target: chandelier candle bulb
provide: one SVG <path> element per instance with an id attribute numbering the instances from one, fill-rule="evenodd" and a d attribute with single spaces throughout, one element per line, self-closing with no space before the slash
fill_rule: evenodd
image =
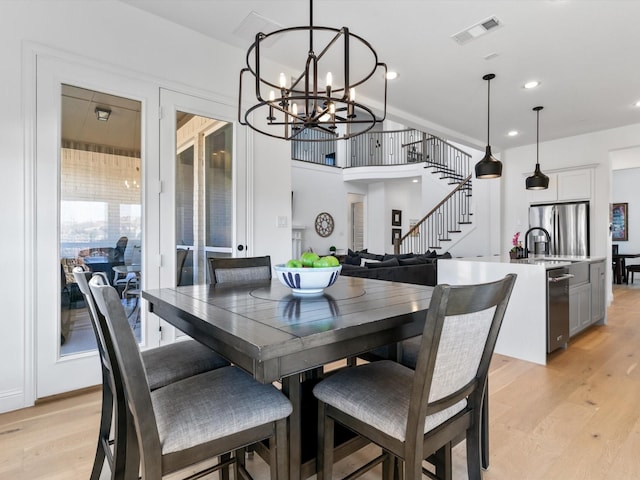
<path id="1" fill-rule="evenodd" d="M 273 114 L 273 106 L 271 105 L 275 100 L 275 93 L 272 89 L 269 94 L 269 104 L 270 102 L 269 111 L 269 115 L 266 119 L 271 122 L 275 120 L 275 116 Z"/>
<path id="2" fill-rule="evenodd" d="M 355 118 L 354 109 L 356 94 L 355 88 L 350 88 L 349 91 L 349 102 L 347 106 L 347 118 Z"/>
<path id="3" fill-rule="evenodd" d="M 286 88 L 286 77 L 284 73 L 282 71 L 279 76 L 279 85 L 282 90 L 285 90 Z"/>

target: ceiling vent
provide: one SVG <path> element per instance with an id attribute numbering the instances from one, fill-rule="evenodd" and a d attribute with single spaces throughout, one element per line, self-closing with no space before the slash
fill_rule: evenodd
<path id="1" fill-rule="evenodd" d="M 261 32 L 267 34 L 283 28 L 282 25 L 261 15 L 254 11 L 251 11 L 232 33 L 247 41 L 253 43 L 255 39 L 256 32 Z M 274 42 L 273 38 L 278 36 L 274 36 L 267 40 L 262 44 L 265 46 L 271 46 Z"/>
<path id="2" fill-rule="evenodd" d="M 451 36 L 458 44 L 463 45 L 489 32 L 494 30 L 502 25 L 500 21 L 494 16 L 492 16 L 455 34 Z"/>

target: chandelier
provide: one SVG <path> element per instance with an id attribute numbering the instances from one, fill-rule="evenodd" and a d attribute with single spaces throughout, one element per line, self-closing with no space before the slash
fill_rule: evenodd
<path id="1" fill-rule="evenodd" d="M 256 34 L 254 43 L 249 47 L 246 57 L 246 67 L 241 70 L 239 84 L 238 118 L 240 123 L 268 136 L 287 140 L 308 141 L 325 141 L 350 138 L 368 131 L 386 118 L 387 78 L 387 65 L 378 61 L 377 53 L 366 40 L 350 32 L 347 27 L 338 28 L 313 26 L 313 0 L 310 0 L 310 26 L 284 28 L 267 34 L 260 32 Z M 383 104 L 377 109 L 383 112 L 382 117 L 377 118 L 373 107 L 362 102 L 355 93 L 366 85 L 368 94 L 377 86 L 382 89 Z M 247 99 L 246 104 L 255 103 L 243 112 L 243 82 L 251 82 L 249 90 L 256 95 Z M 272 61 L 291 69 L 287 73 L 274 69 Z M 305 55 L 304 49 L 307 44 L 309 48 Z M 290 67 L 294 63 L 299 67 Z"/>

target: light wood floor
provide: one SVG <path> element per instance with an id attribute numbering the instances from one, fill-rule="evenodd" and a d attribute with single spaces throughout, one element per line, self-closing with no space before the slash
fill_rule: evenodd
<path id="1" fill-rule="evenodd" d="M 609 325 L 592 328 L 572 341 L 568 349 L 553 354 L 546 367 L 495 355 L 490 372 L 490 468 L 484 475 L 484 480 L 589 480 L 624 480 L 640 478 L 640 401 L 640 286 L 615 286 L 614 291 L 615 301 L 608 311 Z M 100 395 L 97 389 L 69 397 L 46 402 L 34 407 L 0 415 L 0 478 L 16 480 L 87 480 L 92 465 L 100 411 Z M 455 448 L 454 480 L 467 479 L 463 444 Z M 256 478 L 268 478 L 268 470 L 261 468 Z M 379 473 L 373 471 L 367 478 L 380 478 Z M 345 463 L 355 463 L 358 458 L 349 458 Z M 365 449 L 361 457 L 371 453 Z"/>

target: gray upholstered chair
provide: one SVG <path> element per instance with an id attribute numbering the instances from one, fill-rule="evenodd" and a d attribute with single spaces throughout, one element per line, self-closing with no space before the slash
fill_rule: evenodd
<path id="1" fill-rule="evenodd" d="M 406 479 L 420 479 L 423 473 L 422 460 L 434 454 L 443 459 L 433 478 L 451 478 L 450 446 L 461 437 L 466 439 L 468 476 L 474 480 L 481 479 L 480 425 L 482 404 L 488 369 L 504 314 L 515 280 L 515 275 L 510 274 L 500 281 L 477 285 L 459 286 L 439 285 L 435 287 L 427 315 L 414 370 L 391 360 L 383 360 L 343 370 L 318 383 L 314 388 L 314 395 L 319 399 L 318 479 L 332 478 L 334 422 L 338 422 L 383 448 L 385 477 L 392 474 L 391 466 L 404 467 Z"/>
<path id="2" fill-rule="evenodd" d="M 148 480 L 157 480 L 168 474 L 193 466 L 198 463 L 220 456 L 222 461 L 205 471 L 212 472 L 221 469 L 225 472 L 231 463 L 235 466 L 235 479 L 244 476 L 244 446 L 266 439 L 270 440 L 270 462 L 272 478 L 288 478 L 288 453 L 286 419 L 292 411 L 291 403 L 282 393 L 270 384 L 261 384 L 239 368 L 231 366 L 216 369 L 175 382 L 153 391 L 149 388 L 141 355 L 127 319 L 123 306 L 115 289 L 92 278 L 90 287 L 98 308 L 105 320 L 102 334 L 106 341 L 106 354 L 111 362 L 111 374 L 116 396 L 115 408 L 125 408 L 117 414 L 126 418 L 126 461 L 122 478 L 142 478 Z M 236 452 L 232 458 L 227 454 Z"/>
<path id="3" fill-rule="evenodd" d="M 118 418 L 113 418 L 114 390 L 111 380 L 111 365 L 106 353 L 106 346 L 100 322 L 104 322 L 104 318 L 97 310 L 88 282 L 92 275 L 100 277 L 106 286 L 107 281 L 103 274 L 86 272 L 77 266 L 72 273 L 84 298 L 96 339 L 102 367 L 102 409 L 97 450 L 90 480 L 98 480 L 106 457 L 112 472 L 117 471 L 124 467 L 116 451 L 111 452 L 111 426 L 115 425 L 115 434 L 124 432 L 122 424 L 118 425 Z M 156 389 L 200 373 L 229 365 L 228 361 L 208 348 L 192 340 L 187 340 L 145 351 L 141 353 L 150 390 Z M 122 445 L 123 441 L 114 443 Z"/>
<path id="4" fill-rule="evenodd" d="M 214 284 L 219 283 L 236 282 L 247 282 L 272 279 L 272 273 L 270 256 L 263 256 L 259 257 L 233 258 L 223 258 L 211 257 L 208 259 L 209 265 L 210 283 Z"/>

